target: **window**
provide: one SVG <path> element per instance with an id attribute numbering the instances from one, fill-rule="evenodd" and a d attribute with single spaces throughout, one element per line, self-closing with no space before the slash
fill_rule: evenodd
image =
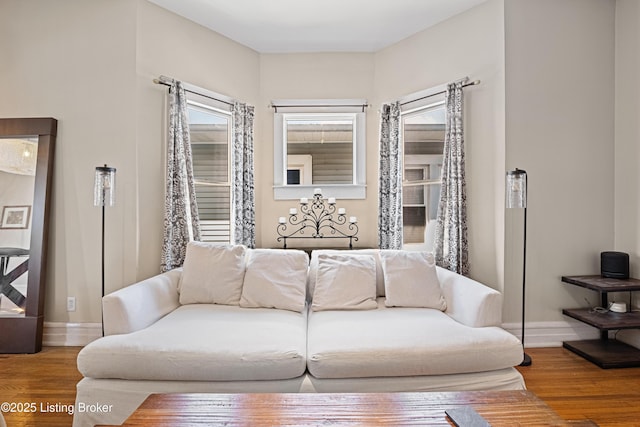
<path id="1" fill-rule="evenodd" d="M 401 122 L 402 128 L 403 155 L 403 235 L 405 249 L 428 250 L 433 250 L 434 236 L 440 192 L 440 180 L 444 145 L 445 123 L 445 108 L 443 102 L 438 102 L 402 114 Z"/>
<path id="2" fill-rule="evenodd" d="M 292 100 L 288 101 L 272 101 L 276 111 L 274 115 L 274 196 L 276 200 L 295 199 L 309 196 L 314 188 L 320 187 L 333 197 L 358 199 L 365 198 L 365 181 L 366 177 L 365 162 L 365 115 L 363 111 L 367 101 L 359 100 Z"/>
<path id="3" fill-rule="evenodd" d="M 201 241 L 224 244 L 231 242 L 231 187 L 230 183 L 231 157 L 231 117 L 230 113 L 203 102 L 193 100 L 191 95 L 187 106 L 187 110 L 192 152 L 196 196 L 201 228 Z"/>

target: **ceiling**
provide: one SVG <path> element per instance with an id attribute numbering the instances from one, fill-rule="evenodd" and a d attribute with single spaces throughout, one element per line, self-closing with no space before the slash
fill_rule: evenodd
<path id="1" fill-rule="evenodd" d="M 247 0 L 148 0 L 160 6 L 262 53 L 341 52 L 374 52 L 482 3 L 487 0 Z"/>

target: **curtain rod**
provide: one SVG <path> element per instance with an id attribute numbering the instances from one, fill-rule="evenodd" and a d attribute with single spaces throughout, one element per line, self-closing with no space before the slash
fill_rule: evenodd
<path id="1" fill-rule="evenodd" d="M 270 104 L 269 107 L 274 108 L 274 112 L 277 113 L 278 108 L 304 108 L 327 107 L 334 107 L 338 108 L 343 107 L 361 107 L 364 114 L 365 108 L 370 107 L 370 104 L 313 104 L 295 105 L 291 104 L 283 105 Z"/>
<path id="2" fill-rule="evenodd" d="M 442 94 L 446 93 L 446 89 L 435 93 L 418 98 L 410 101 L 406 101 L 406 102 L 400 104 L 400 106 L 402 106 L 419 101 L 425 99 Z M 475 81 L 467 83 L 462 85 L 463 88 L 469 86 L 477 85 L 480 84 L 480 80 L 475 80 Z"/>
<path id="3" fill-rule="evenodd" d="M 184 88 L 185 92 L 187 92 L 204 97 L 210 99 L 223 103 L 232 107 L 234 104 L 233 102 L 226 101 L 204 93 L 194 90 Z M 172 85 L 170 83 L 162 80 L 163 79 L 174 81 L 174 79 L 169 78 L 162 76 L 158 79 L 153 79 L 153 83 L 168 86 L 170 87 Z"/>

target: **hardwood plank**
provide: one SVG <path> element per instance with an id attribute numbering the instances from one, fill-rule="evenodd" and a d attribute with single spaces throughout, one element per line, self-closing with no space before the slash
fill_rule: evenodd
<path id="1" fill-rule="evenodd" d="M 527 348 L 527 353 L 532 357 L 533 363 L 528 367 L 518 367 L 524 378 L 528 389 L 536 394 L 565 419 L 576 420 L 591 419 L 602 427 L 613 426 L 637 426 L 640 419 L 640 368 L 610 369 L 602 369 L 581 357 L 563 348 Z"/>

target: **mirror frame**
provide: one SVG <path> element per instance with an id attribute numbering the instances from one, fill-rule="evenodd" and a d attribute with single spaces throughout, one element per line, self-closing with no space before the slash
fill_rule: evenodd
<path id="1" fill-rule="evenodd" d="M 35 353 L 40 351 L 42 347 L 48 240 L 54 151 L 57 131 L 57 120 L 53 118 L 9 118 L 0 120 L 0 137 L 19 137 L 38 136 L 38 145 L 30 240 L 26 304 L 24 317 L 0 317 L 0 353 Z"/>

